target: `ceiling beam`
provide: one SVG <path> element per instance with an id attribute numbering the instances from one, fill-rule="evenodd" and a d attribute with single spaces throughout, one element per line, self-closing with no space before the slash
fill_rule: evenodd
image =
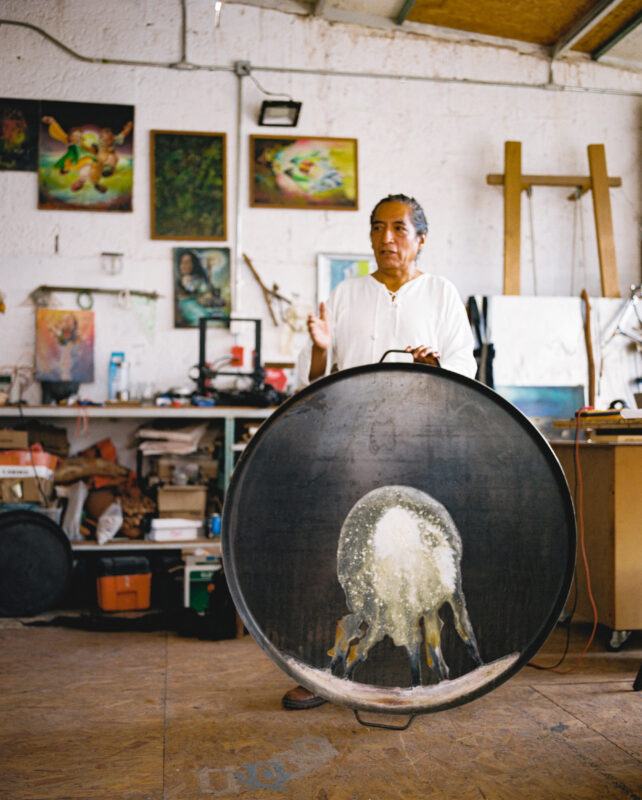
<path id="1" fill-rule="evenodd" d="M 640 12 L 609 38 L 591 52 L 591 57 L 593 60 L 597 60 L 606 53 L 620 41 L 629 34 L 642 23 L 642 12 Z"/>
<path id="2" fill-rule="evenodd" d="M 403 4 L 395 20 L 397 25 L 402 25 L 410 13 L 413 8 L 415 4 L 415 0 L 404 0 Z"/>
<path id="3" fill-rule="evenodd" d="M 563 53 L 570 49 L 603 19 L 611 13 L 624 0 L 600 0 L 590 11 L 579 19 L 553 46 L 551 52 L 551 59 L 554 60 Z"/>

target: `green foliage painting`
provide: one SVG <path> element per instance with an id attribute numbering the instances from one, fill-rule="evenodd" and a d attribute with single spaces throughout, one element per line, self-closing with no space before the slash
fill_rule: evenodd
<path id="1" fill-rule="evenodd" d="M 226 144 L 224 133 L 162 131 L 151 131 L 151 237 L 158 239 L 224 240 L 226 236 L 226 216 L 225 212 L 226 184 L 225 176 Z"/>

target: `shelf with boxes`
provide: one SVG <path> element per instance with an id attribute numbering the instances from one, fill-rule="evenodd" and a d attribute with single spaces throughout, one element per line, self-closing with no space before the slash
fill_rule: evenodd
<path id="1" fill-rule="evenodd" d="M 130 440 L 137 426 L 176 424 L 187 422 L 218 425 L 221 434 L 216 458 L 198 455 L 179 456 L 161 453 L 154 457 L 158 488 L 158 515 L 161 519 L 150 539 L 140 540 L 114 539 L 102 545 L 90 540 L 72 542 L 73 550 L 112 549 L 182 547 L 191 541 L 204 546 L 212 552 L 221 552 L 219 539 L 195 538 L 183 530 L 172 542 L 161 520 L 173 517 L 204 521 L 206 512 L 207 490 L 206 485 L 193 485 L 189 467 L 198 466 L 198 473 L 205 482 L 216 481 L 222 496 L 230 480 L 235 458 L 252 431 L 272 413 L 272 409 L 246 407 L 180 408 L 161 408 L 150 406 L 108 405 L 104 406 L 4 406 L 0 407 L 0 449 L 27 452 L 28 435 L 25 428 L 36 423 L 45 429 L 54 422 L 56 427 L 48 429 L 48 435 L 56 435 L 62 425 L 68 435 L 71 452 L 77 450 L 87 424 L 94 427 L 93 437 L 109 434 L 119 443 L 119 461 L 137 461 L 140 469 L 142 459 Z M 44 505 L 42 499 L 43 480 L 52 476 L 24 474 L 19 487 L 13 480 L 11 492 L 7 482 L 0 481 L 0 491 L 7 490 L 0 501 L 5 503 L 16 502 Z M 23 470 L 34 469 L 30 462 Z"/>
<path id="2" fill-rule="evenodd" d="M 0 474 L 0 491 L 7 490 L 0 500 L 0 511 L 19 505 L 42 511 L 52 518 L 55 509 L 47 508 L 46 498 L 52 497 L 55 463 L 40 466 L 33 442 L 42 441 L 44 451 L 75 453 L 86 450 L 86 446 L 112 439 L 119 458 L 112 468 L 128 476 L 127 490 L 137 491 L 131 477 L 135 468 L 139 480 L 142 466 L 153 480 L 145 482 L 143 494 L 156 498 L 151 531 L 143 538 L 125 538 L 122 532 L 102 545 L 96 538 L 79 538 L 71 543 L 75 563 L 89 579 L 83 581 L 82 597 L 86 598 L 94 586 L 94 601 L 102 608 L 96 579 L 103 578 L 105 610 L 137 609 L 146 605 L 148 584 L 151 580 L 152 607 L 159 608 L 153 597 L 158 597 L 157 580 L 165 581 L 165 564 L 171 561 L 181 587 L 181 600 L 187 608 L 202 613 L 204 598 L 219 579 L 213 575 L 222 568 L 220 535 L 209 539 L 202 524 L 211 508 L 212 486 L 221 499 L 229 483 L 236 458 L 252 433 L 274 409 L 237 407 L 215 408 L 160 408 L 149 406 L 110 405 L 81 407 L 47 406 L 0 407 L 0 453 L 22 452 L 26 459 L 19 477 L 13 473 L 5 483 Z M 201 426 L 214 433 L 215 445 L 206 452 L 180 454 L 139 450 L 141 429 L 180 426 L 184 423 Z M 131 560 L 147 559 L 151 565 L 151 577 Z M 75 458 L 58 460 L 58 468 L 76 469 Z M 126 490 L 116 490 L 124 510 Z M 91 492 L 101 492 L 89 479 Z M 45 467 L 51 474 L 41 472 Z"/>

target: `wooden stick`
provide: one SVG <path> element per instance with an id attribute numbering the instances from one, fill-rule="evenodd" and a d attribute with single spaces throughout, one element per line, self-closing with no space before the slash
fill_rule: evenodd
<path id="1" fill-rule="evenodd" d="M 588 294 L 586 289 L 582 289 L 581 294 L 581 298 L 585 305 L 584 331 L 588 365 L 588 405 L 595 408 L 595 366 L 591 332 L 591 323 L 590 319 L 591 307 Z"/>
<path id="2" fill-rule="evenodd" d="M 505 145 L 504 167 L 505 175 L 503 183 L 504 187 L 504 261 L 503 294 L 508 295 L 520 295 L 521 221 L 521 189 L 522 185 L 521 164 L 521 142 L 507 141 Z"/>
<path id="3" fill-rule="evenodd" d="M 264 283 L 254 266 L 250 258 L 244 253 L 242 253 L 243 258 L 261 289 L 271 318 L 275 326 L 279 324 L 272 306 L 272 299 L 275 298 L 285 302 L 291 305 L 291 301 L 281 295 L 275 289 L 269 289 Z"/>
<path id="4" fill-rule="evenodd" d="M 602 296 L 607 297 L 621 297 L 617 269 L 614 236 L 604 144 L 593 144 L 588 146 L 588 154 L 592 185 L 592 193 L 599 260 Z"/>
<path id="5" fill-rule="evenodd" d="M 578 187 L 585 191 L 591 190 L 591 176 L 564 176 L 542 175 L 521 175 L 522 191 L 532 186 L 565 187 Z M 504 185 L 505 179 L 503 174 L 487 174 L 486 179 L 488 185 Z M 619 177 L 607 177 L 609 187 L 622 187 L 622 179 Z"/>

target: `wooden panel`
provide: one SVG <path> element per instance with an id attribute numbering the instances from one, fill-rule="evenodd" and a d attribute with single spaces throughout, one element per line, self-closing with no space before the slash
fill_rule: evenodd
<path id="1" fill-rule="evenodd" d="M 593 144 L 588 146 L 588 154 L 590 171 L 592 182 L 592 195 L 597 239 L 602 295 L 606 297 L 620 297 L 619 281 L 617 270 L 614 238 L 605 151 L 604 144 Z"/>
<path id="2" fill-rule="evenodd" d="M 584 481 L 584 507 L 586 546 L 593 593 L 597 605 L 600 622 L 615 630 L 642 630 L 642 542 L 639 535 L 642 512 L 642 496 L 639 489 L 642 484 L 642 445 L 621 445 L 617 446 L 582 444 L 580 448 L 580 460 Z M 577 564 L 578 584 L 577 615 L 579 619 L 592 620 L 592 612 L 587 593 L 581 555 L 578 548 Z M 554 443 L 553 447 L 565 472 L 572 492 L 575 484 L 574 450 L 572 443 Z"/>
<path id="3" fill-rule="evenodd" d="M 504 189 L 504 266 L 503 293 L 509 295 L 520 295 L 521 221 L 521 193 L 522 187 L 521 164 L 521 142 L 506 141 L 505 146 Z"/>
<path id="4" fill-rule="evenodd" d="M 162 633 L 95 633 L 57 628 L 25 628 L 15 621 L 0 620 L 14 626 L 0 631 L 2 746 L 0 750 L 1 796 L 7 800 L 296 800 L 391 800 L 395 798 L 442 800 L 583 800 L 592 799 L 631 800 L 642 792 L 639 755 L 642 705 L 630 690 L 642 652 L 632 641 L 621 653 L 607 653 L 597 644 L 570 676 L 525 668 L 500 689 L 466 707 L 418 720 L 404 733 L 377 732 L 358 725 L 349 710 L 329 705 L 302 713 L 283 712 L 279 698 L 293 685 L 252 640 L 212 642 Z M 544 664 L 555 664 L 564 647 L 564 631 L 558 628 L 536 660 Z M 561 670 L 576 662 L 575 655 L 586 639 L 585 629 L 572 628 L 571 656 Z M 397 725 L 402 719 L 381 718 Z"/>
<path id="5" fill-rule="evenodd" d="M 621 446 L 615 448 L 615 527 L 616 531 L 615 546 L 615 628 L 625 630 L 642 629 L 642 538 L 640 534 L 642 515 L 642 446 Z"/>
<path id="6" fill-rule="evenodd" d="M 590 176 L 564 176 L 542 175 L 522 175 L 522 188 L 524 189 L 530 186 L 569 187 L 580 187 L 585 190 L 590 190 L 591 186 L 591 180 Z M 488 185 L 504 185 L 504 174 L 488 174 L 486 177 Z M 620 187 L 622 183 L 621 177 L 608 177 L 608 183 L 609 187 Z"/>
<path id="7" fill-rule="evenodd" d="M 580 459 L 584 489 L 584 515 L 585 541 L 593 594 L 598 609 L 599 621 L 611 628 L 615 628 L 614 567 L 615 534 L 614 511 L 614 465 L 613 448 L 588 445 L 580 445 Z M 586 587 L 585 572 L 580 549 L 578 526 L 578 549 L 576 561 L 578 596 L 576 615 L 578 619 L 592 620 L 593 614 Z M 564 470 L 572 495 L 575 485 L 574 448 L 572 444 L 553 444 L 553 448 Z"/>
<path id="8" fill-rule="evenodd" d="M 584 52 L 592 52 L 621 29 L 642 10 L 642 0 L 623 0 L 620 4 L 571 48 L 574 50 Z"/>
<path id="9" fill-rule="evenodd" d="M 554 45 L 574 23 L 594 6 L 593 0 L 566 0 L 562 3 L 557 0 L 514 0 L 509 3 L 504 0 L 417 0 L 407 19 L 411 21 L 525 41 L 548 46 Z"/>

